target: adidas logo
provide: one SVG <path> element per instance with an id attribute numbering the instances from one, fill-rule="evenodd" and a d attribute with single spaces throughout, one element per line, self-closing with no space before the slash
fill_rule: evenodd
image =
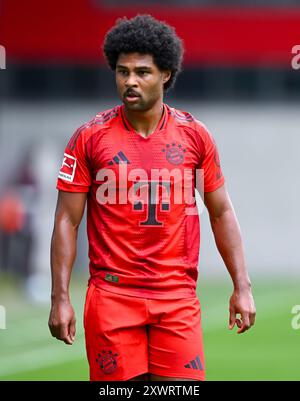
<path id="1" fill-rule="evenodd" d="M 200 360 L 199 356 L 197 355 L 195 359 L 190 361 L 191 362 L 183 366 L 186 368 L 197 370 L 203 370 L 203 367 Z"/>
<path id="2" fill-rule="evenodd" d="M 108 165 L 113 165 L 114 163 L 116 164 L 125 163 L 129 164 L 130 162 L 122 151 L 119 151 L 116 156 L 115 156 L 111 159 L 113 160 L 108 162 Z"/>

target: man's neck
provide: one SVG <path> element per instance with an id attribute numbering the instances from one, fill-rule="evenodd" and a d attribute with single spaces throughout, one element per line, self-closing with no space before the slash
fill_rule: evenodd
<path id="1" fill-rule="evenodd" d="M 127 119 L 135 130 L 137 132 L 143 137 L 147 137 L 153 133 L 156 129 L 161 119 L 163 112 L 163 102 L 162 101 L 155 103 L 154 107 L 149 110 L 143 112 L 139 111 L 128 110 L 125 105 L 124 111 Z"/>

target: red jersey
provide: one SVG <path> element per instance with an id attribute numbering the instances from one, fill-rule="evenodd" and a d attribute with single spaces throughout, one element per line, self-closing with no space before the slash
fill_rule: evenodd
<path id="1" fill-rule="evenodd" d="M 98 114 L 89 122 L 80 127 L 72 137 L 67 145 L 57 184 L 57 189 L 70 192 L 87 192 L 87 228 L 89 245 L 90 279 L 96 286 L 112 292 L 151 299 L 170 299 L 194 297 L 196 293 L 200 239 L 200 230 L 199 217 L 194 197 L 198 170 L 202 172 L 204 192 L 214 191 L 225 183 L 221 169 L 217 149 L 213 138 L 204 125 L 187 112 L 179 111 L 164 104 L 162 117 L 155 131 L 147 137 L 143 137 L 135 131 L 126 118 L 123 105 Z"/>

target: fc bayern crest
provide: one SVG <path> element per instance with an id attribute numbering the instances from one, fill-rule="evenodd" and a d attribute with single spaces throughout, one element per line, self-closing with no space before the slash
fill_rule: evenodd
<path id="1" fill-rule="evenodd" d="M 171 144 L 167 144 L 165 148 L 161 149 L 163 150 L 161 151 L 166 153 L 166 158 L 171 164 L 178 165 L 182 164 L 184 160 L 184 154 L 186 151 L 186 149 L 182 148 L 182 145 L 180 144 L 173 143 Z"/>
<path id="2" fill-rule="evenodd" d="M 103 350 L 102 352 L 101 350 L 101 354 L 98 354 L 98 358 L 96 360 L 102 370 L 105 374 L 110 374 L 114 372 L 117 368 L 117 358 L 118 354 L 117 353 L 113 353 L 111 350 L 107 351 Z"/>

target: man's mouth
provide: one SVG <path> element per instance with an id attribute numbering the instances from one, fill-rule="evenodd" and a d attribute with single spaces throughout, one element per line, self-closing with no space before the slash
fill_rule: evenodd
<path id="1" fill-rule="evenodd" d="M 130 90 L 132 91 L 127 91 L 124 96 L 125 99 L 129 101 L 134 101 L 138 99 L 139 97 L 140 99 L 140 95 L 134 91 Z"/>

